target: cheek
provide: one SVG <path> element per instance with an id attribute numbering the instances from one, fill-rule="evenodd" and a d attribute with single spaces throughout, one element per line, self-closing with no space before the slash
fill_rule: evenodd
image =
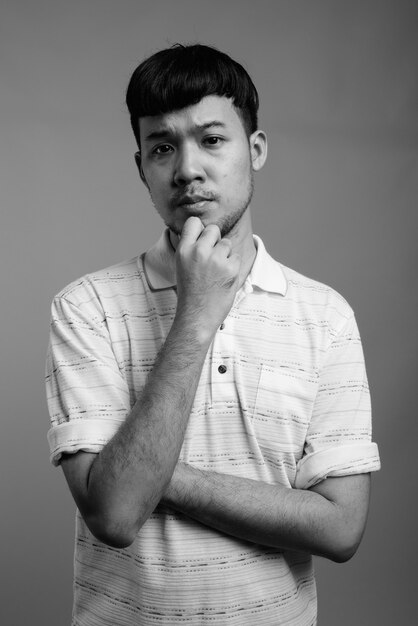
<path id="1" fill-rule="evenodd" d="M 246 156 L 237 156 L 231 160 L 229 164 L 229 172 L 224 175 L 225 178 L 229 178 L 236 188 L 242 188 L 242 191 L 245 191 L 248 182 L 251 176 L 251 167 L 249 158 Z"/>
<path id="2" fill-rule="evenodd" d="M 148 187 L 150 192 L 153 197 L 163 197 L 166 193 L 166 184 L 164 180 L 160 177 L 153 176 L 147 177 Z"/>

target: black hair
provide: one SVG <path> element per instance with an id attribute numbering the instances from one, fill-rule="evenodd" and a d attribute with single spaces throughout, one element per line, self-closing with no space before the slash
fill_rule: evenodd
<path id="1" fill-rule="evenodd" d="M 259 103 L 258 93 L 247 71 L 237 62 L 224 53 L 212 47 L 200 44 L 186 45 L 176 44 L 170 48 L 161 50 L 145 60 L 136 68 L 129 82 L 126 97 L 126 102 L 130 115 L 131 125 L 139 147 L 140 146 L 139 127 L 139 118 L 167 113 L 198 103 L 204 96 L 215 95 L 229 97 L 241 116 L 245 130 L 248 136 L 258 128 L 257 114 Z"/>

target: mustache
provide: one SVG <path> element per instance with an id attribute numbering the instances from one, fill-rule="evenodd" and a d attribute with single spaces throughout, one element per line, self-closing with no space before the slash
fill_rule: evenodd
<path id="1" fill-rule="evenodd" d="M 170 206 L 174 208 L 179 205 L 202 201 L 205 200 L 209 201 L 218 200 L 218 196 L 212 191 L 194 187 L 195 188 L 182 189 L 175 192 L 172 196 L 170 200 Z"/>

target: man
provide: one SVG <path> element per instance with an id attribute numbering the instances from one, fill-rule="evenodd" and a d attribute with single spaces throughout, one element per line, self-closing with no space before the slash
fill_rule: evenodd
<path id="1" fill-rule="evenodd" d="M 78 508 L 75 568 L 74 625 L 164 624 L 311 625 L 316 623 L 316 594 L 311 555 L 320 555 L 341 563 L 354 555 L 364 530 L 369 500 L 369 473 L 379 467 L 377 447 L 371 442 L 369 397 L 360 340 L 351 307 L 336 292 L 277 263 L 267 253 L 261 240 L 252 233 L 250 208 L 254 174 L 263 166 L 267 153 L 266 135 L 257 125 L 258 94 L 245 69 L 226 55 L 207 46 L 176 46 L 153 55 L 136 69 L 128 87 L 127 102 L 138 147 L 136 158 L 140 176 L 167 228 L 157 244 L 142 256 L 84 277 L 66 288 L 54 299 L 47 373 L 48 396 L 52 425 L 49 435 L 53 463 L 61 465 Z"/>

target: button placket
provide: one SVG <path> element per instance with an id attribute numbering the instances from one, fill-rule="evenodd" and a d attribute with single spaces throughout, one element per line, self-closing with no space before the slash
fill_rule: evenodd
<path id="1" fill-rule="evenodd" d="M 227 367 L 226 363 L 222 362 L 224 363 L 219 364 L 217 370 L 219 374 L 224 374 L 226 373 L 228 368 Z M 226 338 L 225 337 L 225 336 L 217 340 L 219 344 L 220 342 L 221 346 L 225 343 Z M 225 328 L 225 321 L 223 321 L 219 327 L 219 331 L 223 331 Z M 224 352 L 222 349 L 222 353 Z M 227 359 L 229 358 L 228 356 Z"/>
<path id="2" fill-rule="evenodd" d="M 231 329 L 230 325 L 230 321 L 227 317 L 218 327 L 218 331 L 215 335 L 212 346 L 211 357 L 211 402 L 216 404 L 229 401 L 231 397 L 230 379 L 233 367 L 231 350 L 232 350 L 230 333 Z"/>

